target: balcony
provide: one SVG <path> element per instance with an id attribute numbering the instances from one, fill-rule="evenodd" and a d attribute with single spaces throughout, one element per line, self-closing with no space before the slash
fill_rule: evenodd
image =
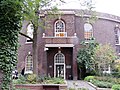
<path id="1" fill-rule="evenodd" d="M 77 39 L 76 33 L 72 36 L 67 36 L 67 33 L 65 32 L 61 32 L 63 33 L 55 33 L 55 36 L 45 36 L 44 32 L 43 35 L 44 40 L 45 38 L 45 43 L 48 44 L 76 44 L 78 41 L 78 37 Z"/>

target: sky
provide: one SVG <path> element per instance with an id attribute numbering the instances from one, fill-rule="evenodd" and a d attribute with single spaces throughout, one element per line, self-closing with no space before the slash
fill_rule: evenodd
<path id="1" fill-rule="evenodd" d="M 120 0 L 94 0 L 95 8 L 96 11 L 101 12 L 107 13 L 115 15 L 120 16 Z M 60 5 L 59 8 L 62 9 L 80 9 L 81 8 L 79 2 L 79 0 L 63 0 L 68 3 L 66 4 Z"/>

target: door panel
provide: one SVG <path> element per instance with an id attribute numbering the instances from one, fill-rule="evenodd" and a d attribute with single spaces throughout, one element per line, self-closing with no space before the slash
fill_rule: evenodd
<path id="1" fill-rule="evenodd" d="M 60 77 L 64 78 L 64 65 L 56 65 L 56 77 Z"/>

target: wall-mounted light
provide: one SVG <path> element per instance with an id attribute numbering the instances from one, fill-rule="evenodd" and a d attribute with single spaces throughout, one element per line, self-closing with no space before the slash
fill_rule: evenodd
<path id="1" fill-rule="evenodd" d="M 44 51 L 46 51 L 50 49 L 46 47 L 45 48 L 44 46 Z"/>
<path id="2" fill-rule="evenodd" d="M 45 33 L 43 33 L 43 37 L 45 37 Z"/>
<path id="3" fill-rule="evenodd" d="M 32 53 L 29 51 L 28 54 L 29 55 Z"/>
<path id="4" fill-rule="evenodd" d="M 117 28 L 120 26 L 117 24 L 114 26 Z"/>
<path id="5" fill-rule="evenodd" d="M 77 33 L 74 33 L 74 37 L 77 37 Z"/>
<path id="6" fill-rule="evenodd" d="M 49 65 L 49 68 L 52 68 L 52 65 Z"/>

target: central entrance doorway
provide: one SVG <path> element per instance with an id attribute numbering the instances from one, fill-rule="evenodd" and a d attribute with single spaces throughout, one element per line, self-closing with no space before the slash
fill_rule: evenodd
<path id="1" fill-rule="evenodd" d="M 58 52 L 59 53 L 55 54 L 54 59 L 54 77 L 60 77 L 64 79 L 65 79 L 65 57 L 63 53 L 60 52 L 62 51 L 58 51 Z"/>

